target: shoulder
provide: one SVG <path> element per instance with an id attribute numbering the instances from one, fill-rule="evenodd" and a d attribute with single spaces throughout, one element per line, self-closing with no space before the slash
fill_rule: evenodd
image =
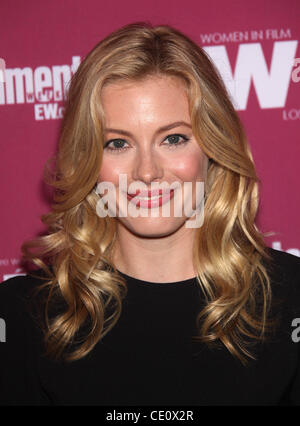
<path id="1" fill-rule="evenodd" d="M 273 249 L 268 247 L 268 252 L 271 257 L 271 261 L 266 264 L 268 272 L 273 280 L 279 283 L 280 281 L 289 282 L 299 282 L 300 276 L 300 257 L 291 254 L 286 252 Z"/>
<path id="2" fill-rule="evenodd" d="M 43 283 L 45 282 L 43 269 L 26 274 L 13 277 L 0 283 L 0 318 L 9 320 L 10 324 L 18 321 L 19 325 L 21 320 L 28 318 L 28 314 L 33 304 L 32 302 L 37 298 L 37 292 Z"/>
<path id="3" fill-rule="evenodd" d="M 268 247 L 267 249 L 272 258 L 273 262 L 280 268 L 292 268 L 292 271 L 300 273 L 300 257 L 297 256 L 286 252 L 284 251 L 276 250 L 272 248 Z"/>
<path id="4" fill-rule="evenodd" d="M 44 282 L 43 277 L 44 275 L 42 270 L 38 270 L 24 275 L 18 275 L 8 279 L 0 283 L 0 302 L 5 298 L 6 300 L 11 299 L 16 301 L 20 301 L 30 297 L 31 293 L 38 289 L 40 285 Z"/>
<path id="5" fill-rule="evenodd" d="M 291 312 L 300 314 L 300 258 L 287 252 L 279 251 L 268 247 L 268 252 L 271 257 L 271 261 L 266 262 L 266 267 L 270 279 L 271 289 L 274 297 L 284 302 Z"/>

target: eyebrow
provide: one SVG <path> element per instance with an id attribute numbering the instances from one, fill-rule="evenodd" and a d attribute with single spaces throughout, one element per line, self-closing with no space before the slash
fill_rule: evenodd
<path id="1" fill-rule="evenodd" d="M 179 121 L 163 126 L 156 130 L 155 135 L 159 134 L 165 131 L 167 131 L 180 126 L 185 126 L 191 129 L 192 127 L 190 124 L 183 121 Z M 131 137 L 133 136 L 130 132 L 120 129 L 109 128 L 105 128 L 104 131 L 105 132 L 111 132 L 120 134 Z"/>

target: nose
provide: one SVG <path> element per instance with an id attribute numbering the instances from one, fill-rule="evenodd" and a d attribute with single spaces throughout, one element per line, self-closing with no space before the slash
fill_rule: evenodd
<path id="1" fill-rule="evenodd" d="M 136 157 L 132 172 L 132 176 L 133 180 L 141 181 L 145 183 L 145 184 L 149 184 L 153 181 L 162 180 L 164 173 L 163 163 L 158 153 L 154 152 L 150 149 L 146 149 L 139 152 Z"/>

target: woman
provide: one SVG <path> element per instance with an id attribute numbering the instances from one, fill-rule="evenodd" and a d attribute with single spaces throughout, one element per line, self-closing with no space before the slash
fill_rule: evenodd
<path id="1" fill-rule="evenodd" d="M 70 84 L 55 170 L 49 182 L 55 189 L 51 212 L 42 218 L 49 228 L 48 235 L 23 245 L 24 257 L 38 267 L 38 271 L 6 281 L 0 288 L 1 316 L 7 323 L 7 342 L 1 346 L 2 404 L 85 405 L 261 405 L 300 404 L 299 353 L 297 330 L 292 328 L 292 321 L 300 316 L 299 301 L 300 262 L 297 257 L 268 248 L 255 224 L 258 201 L 258 179 L 250 150 L 242 126 L 217 71 L 203 50 L 181 33 L 167 26 L 154 26 L 136 23 L 126 26 L 108 36 L 95 47 L 80 65 Z"/>

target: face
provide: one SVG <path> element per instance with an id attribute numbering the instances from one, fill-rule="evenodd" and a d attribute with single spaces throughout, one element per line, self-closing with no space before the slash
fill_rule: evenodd
<path id="1" fill-rule="evenodd" d="M 124 227 L 138 236 L 153 237 L 162 237 L 179 231 L 192 218 L 185 214 L 183 205 L 187 200 L 188 191 L 183 191 L 184 183 L 189 182 L 192 189 L 189 193 L 193 208 L 196 208 L 196 182 L 205 182 L 208 160 L 192 133 L 189 105 L 184 84 L 179 78 L 168 76 L 152 76 L 142 81 L 125 82 L 121 80 L 115 83 L 106 85 L 102 90 L 101 97 L 105 118 L 105 127 L 103 159 L 98 182 L 111 182 L 116 189 L 116 212 L 118 227 Z M 119 188 L 121 174 L 126 175 L 127 185 L 124 190 L 123 185 Z M 176 187 L 171 192 L 157 191 L 152 190 L 166 188 L 172 184 Z M 139 213 L 137 217 L 130 215 L 132 205 Z M 124 205 L 128 208 L 126 217 L 120 217 L 120 211 L 124 211 Z M 163 209 L 169 208 L 170 214 L 164 218 Z M 174 214 L 175 207 L 181 209 L 182 215 Z M 132 188 L 131 194 L 125 189 Z M 143 190 L 138 194 L 139 189 Z"/>

